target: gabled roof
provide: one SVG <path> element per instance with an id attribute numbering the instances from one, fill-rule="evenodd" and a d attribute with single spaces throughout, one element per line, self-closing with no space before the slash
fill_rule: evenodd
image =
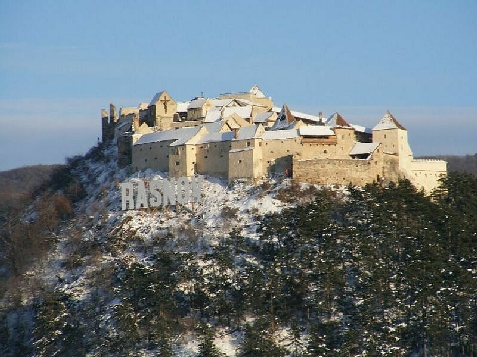
<path id="1" fill-rule="evenodd" d="M 381 120 L 379 122 L 373 129 L 374 130 L 378 130 L 397 129 L 406 130 L 394 117 L 388 110 Z"/>
<path id="2" fill-rule="evenodd" d="M 188 109 L 194 109 L 202 107 L 207 100 L 207 98 L 198 98 L 194 99 L 189 102 Z"/>
<path id="3" fill-rule="evenodd" d="M 255 85 L 257 84 L 253 85 L 249 91 L 249 93 L 253 94 L 255 97 L 260 98 L 266 98 L 265 94 L 262 92 L 258 86 L 259 85 Z"/>
<path id="4" fill-rule="evenodd" d="M 196 134 L 200 129 L 200 127 L 190 127 L 188 128 L 184 128 L 173 130 L 159 131 L 148 134 L 144 134 L 138 139 L 134 145 L 137 145 L 153 143 L 163 141 L 176 140 L 185 138 L 189 138 Z"/>
<path id="5" fill-rule="evenodd" d="M 220 121 L 212 123 L 207 123 L 201 126 L 206 128 L 207 132 L 211 133 L 214 132 L 218 132 L 216 133 L 223 131 L 224 123 Z"/>
<path id="6" fill-rule="evenodd" d="M 206 143 L 219 142 L 230 141 L 234 138 L 234 134 L 231 130 L 226 132 L 212 133 L 208 133 L 204 135 L 197 140 L 196 144 L 202 144 Z"/>
<path id="7" fill-rule="evenodd" d="M 300 126 L 299 131 L 300 136 L 306 136 L 321 137 L 326 136 L 326 137 L 330 136 L 334 136 L 335 134 L 331 128 L 327 126 L 321 125 L 310 125 L 308 126 L 301 127 Z"/>
<path id="8" fill-rule="evenodd" d="M 352 126 L 344 120 L 342 116 L 337 112 L 335 112 L 329 117 L 326 123 L 328 126 L 334 128 L 339 127 L 348 128 L 352 128 Z"/>
<path id="9" fill-rule="evenodd" d="M 163 95 L 167 95 L 170 99 L 170 95 L 164 90 L 164 91 L 159 92 L 154 96 L 149 105 L 149 106 L 156 105 L 157 103 Z"/>
<path id="10" fill-rule="evenodd" d="M 261 112 L 256 114 L 253 120 L 254 123 L 264 123 L 268 122 L 271 117 L 276 113 L 269 111 L 267 112 Z"/>
<path id="11" fill-rule="evenodd" d="M 290 113 L 297 119 L 301 119 L 318 123 L 320 123 L 320 118 L 317 116 L 301 112 L 297 111 L 290 110 Z M 281 112 L 281 108 L 277 107 L 273 107 L 271 110 L 276 113 L 280 113 Z"/>
<path id="12" fill-rule="evenodd" d="M 244 106 L 242 107 L 224 107 L 222 111 L 223 117 L 226 117 L 233 114 L 234 113 L 245 119 L 250 118 L 252 110 L 252 106 Z"/>
<path id="13" fill-rule="evenodd" d="M 205 123 L 210 123 L 218 121 L 220 121 L 221 117 L 221 110 L 216 108 L 213 109 L 209 110 L 208 110 L 205 117 L 204 122 Z"/>
<path id="14" fill-rule="evenodd" d="M 253 106 L 264 107 L 262 108 L 268 107 L 265 105 L 251 100 L 239 98 L 237 98 L 234 100 L 242 106 L 250 105 Z"/>
<path id="15" fill-rule="evenodd" d="M 220 108 L 224 107 L 230 104 L 230 103 L 235 100 L 231 98 L 227 98 L 229 99 L 211 99 L 212 105 L 213 103 L 215 107 Z"/>
<path id="16" fill-rule="evenodd" d="M 380 144 L 379 142 L 367 143 L 356 142 L 352 148 L 349 153 L 350 156 L 358 155 L 369 154 L 373 153 Z"/>
<path id="17" fill-rule="evenodd" d="M 234 140 L 246 140 L 255 138 L 260 136 L 263 132 L 263 127 L 260 125 L 248 125 L 250 126 L 243 127 L 238 130 L 238 135 L 236 139 L 234 137 Z"/>
<path id="18" fill-rule="evenodd" d="M 286 104 L 284 104 L 274 124 L 271 129 L 272 130 L 279 130 L 288 129 L 289 125 L 296 121 L 295 117 L 293 116 L 288 107 Z"/>
<path id="19" fill-rule="evenodd" d="M 236 113 L 232 113 L 232 114 L 226 117 L 222 120 L 225 123 L 232 129 L 236 129 L 247 126 L 250 126 L 251 124 Z"/>

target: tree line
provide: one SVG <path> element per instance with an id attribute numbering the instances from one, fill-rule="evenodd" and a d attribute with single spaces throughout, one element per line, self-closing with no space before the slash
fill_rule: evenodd
<path id="1" fill-rule="evenodd" d="M 319 190 L 312 202 L 260 218 L 259 239 L 249 237 L 239 229 L 234 229 L 207 252 L 199 253 L 164 250 L 149 255 L 144 262 L 116 261 L 108 278 L 109 299 L 116 299 L 107 323 L 97 323 L 100 343 L 84 328 L 88 309 L 79 306 L 68 295 L 55 293 L 39 302 L 37 309 L 36 347 L 40 355 L 70 355 L 74 349 L 83 352 L 89 348 L 105 354 L 133 355 L 140 349 L 153 351 L 158 356 L 172 356 L 177 337 L 187 332 L 194 332 L 200 341 L 198 356 L 221 356 L 213 341 L 220 331 L 241 332 L 243 337 L 237 349 L 237 356 L 409 356 L 477 356 L 477 178 L 468 174 L 450 174 L 430 198 L 415 190 L 407 180 L 385 187 L 375 184 L 360 188 L 349 187 L 345 197 L 333 191 Z"/>

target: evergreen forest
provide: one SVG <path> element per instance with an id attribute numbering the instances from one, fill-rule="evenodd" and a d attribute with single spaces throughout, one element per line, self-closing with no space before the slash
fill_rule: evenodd
<path id="1" fill-rule="evenodd" d="M 178 238 L 170 231 L 145 250 L 144 260 L 111 259 L 107 261 L 97 258 L 95 268 L 88 275 L 93 287 L 87 299 L 78 300 L 70 289 L 46 284 L 35 292 L 35 297 L 30 305 L 4 300 L 0 312 L 0 354 L 4 356 L 137 356 L 146 351 L 155 356 L 177 356 L 179 345 L 185 336 L 193 336 L 197 343 L 195 356 L 224 356 L 216 342 L 225 335 L 236 336 L 235 356 L 477 356 L 477 177 L 470 174 L 453 172 L 443 179 L 440 188 L 429 197 L 418 191 L 407 181 L 386 185 L 371 184 L 363 188 L 348 187 L 345 194 L 329 189 L 313 189 L 311 200 L 257 218 L 256 236 L 250 236 L 239 226 L 232 226 L 219 240 L 202 250 L 171 249 L 170 243 Z M 76 256 L 68 260 L 64 267 L 73 271 L 85 263 L 86 257 L 123 250 L 130 245 L 140 248 L 142 243 L 113 230 L 101 246 L 79 241 Z M 281 193 L 282 200 L 294 201 L 302 191 L 292 187 Z M 21 278 L 20 274 L 2 280 L 11 284 Z M 58 217 L 58 222 L 70 220 L 74 214 L 68 210 L 68 216 Z M 3 238 L 9 233 L 2 229 Z"/>

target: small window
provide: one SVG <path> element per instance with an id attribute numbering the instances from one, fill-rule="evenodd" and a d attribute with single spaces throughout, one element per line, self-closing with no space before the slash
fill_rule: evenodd
<path id="1" fill-rule="evenodd" d="M 208 157 L 209 156 L 204 156 L 204 159 L 207 159 Z"/>
<path id="2" fill-rule="evenodd" d="M 176 166 L 177 166 L 181 163 L 178 161 L 175 162 Z"/>
<path id="3" fill-rule="evenodd" d="M 243 160 L 238 160 L 238 163 L 241 163 L 242 161 Z"/>
<path id="4" fill-rule="evenodd" d="M 327 152 L 326 148 L 324 151 L 325 155 Z"/>
<path id="5" fill-rule="evenodd" d="M 251 144 L 248 140 L 247 145 L 247 147 L 250 147 Z"/>

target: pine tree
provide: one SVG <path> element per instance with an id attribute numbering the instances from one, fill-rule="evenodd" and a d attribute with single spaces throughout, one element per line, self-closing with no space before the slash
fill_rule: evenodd
<path id="1" fill-rule="evenodd" d="M 269 323 L 264 320 L 258 320 L 253 325 L 249 324 L 246 325 L 244 339 L 239 349 L 238 357 L 284 357 L 287 353 L 287 351 L 276 343 L 272 335 L 269 331 Z"/>
<path id="2" fill-rule="evenodd" d="M 220 357 L 224 356 L 217 348 L 214 343 L 214 329 L 206 324 L 202 324 L 199 329 L 200 336 L 199 351 L 196 357 Z"/>

